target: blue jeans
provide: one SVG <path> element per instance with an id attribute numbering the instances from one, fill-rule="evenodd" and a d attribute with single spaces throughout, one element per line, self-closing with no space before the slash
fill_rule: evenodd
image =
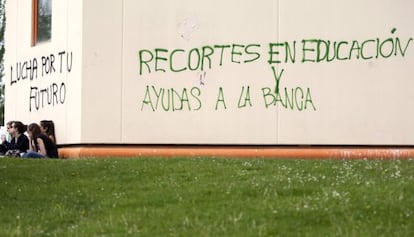
<path id="1" fill-rule="evenodd" d="M 45 158 L 47 157 L 37 152 L 31 151 L 27 151 L 29 152 L 24 153 L 22 157 L 23 158 Z"/>

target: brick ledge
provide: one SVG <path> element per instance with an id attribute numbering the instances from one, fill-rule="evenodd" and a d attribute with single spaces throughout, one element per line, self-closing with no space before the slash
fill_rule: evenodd
<path id="1" fill-rule="evenodd" d="M 298 146 L 288 147 L 277 147 L 257 146 L 253 147 L 249 146 L 245 147 L 241 146 L 236 147 L 218 146 L 188 146 L 184 147 L 170 146 L 115 146 L 111 145 L 105 146 L 87 146 L 67 147 L 63 147 L 59 149 L 60 158 L 81 158 L 96 157 L 100 158 L 115 157 L 216 157 L 239 158 L 292 158 L 315 159 L 405 159 L 414 158 L 414 148 L 386 147 L 370 147 L 366 148 L 352 147 L 302 147 Z"/>

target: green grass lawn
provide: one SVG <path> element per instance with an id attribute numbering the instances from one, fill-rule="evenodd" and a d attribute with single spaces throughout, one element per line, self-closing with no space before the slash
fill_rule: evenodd
<path id="1" fill-rule="evenodd" d="M 414 160 L 359 160 L 355 161 L 335 160 L 261 160 L 200 158 L 196 159 L 179 159 L 146 158 L 136 159 L 41 160 L 6 159 L 1 158 L 0 163 L 0 236 L 160 236 L 376 236 L 414 236 Z"/>

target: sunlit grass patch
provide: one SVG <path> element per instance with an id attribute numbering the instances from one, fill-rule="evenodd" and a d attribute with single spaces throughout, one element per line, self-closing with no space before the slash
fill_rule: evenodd
<path id="1" fill-rule="evenodd" d="M 414 160 L 258 160 L 236 159 L 165 159 L 159 158 L 115 159 L 95 160 L 38 160 L 0 159 L 0 236 L 414 236 Z"/>

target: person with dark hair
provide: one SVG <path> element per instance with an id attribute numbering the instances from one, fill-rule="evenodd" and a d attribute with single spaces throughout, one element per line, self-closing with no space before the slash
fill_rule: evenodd
<path id="1" fill-rule="evenodd" d="M 10 128 L 14 122 L 15 121 L 10 121 L 6 123 L 7 129 L 11 129 Z"/>
<path id="2" fill-rule="evenodd" d="M 12 150 L 17 150 L 21 153 L 26 152 L 29 148 L 29 140 L 26 135 L 24 135 L 25 130 L 25 126 L 22 122 L 18 121 L 11 121 L 7 123 L 7 130 L 10 135 L 11 135 L 12 139 L 9 143 L 5 137 L 1 137 L 2 143 L 0 147 L 0 151 L 5 153 L 6 152 Z"/>
<path id="3" fill-rule="evenodd" d="M 33 123 L 28 126 L 29 142 L 29 150 L 21 157 L 26 158 L 58 158 L 58 152 L 56 144 L 46 135 L 41 132 L 41 129 L 39 125 L 35 123 Z"/>
<path id="4" fill-rule="evenodd" d="M 43 120 L 41 121 L 40 122 L 41 132 L 47 135 L 50 139 L 51 140 L 56 144 L 56 140 L 55 131 L 54 122 L 51 120 Z"/>
<path id="5" fill-rule="evenodd" d="M 0 154 L 3 155 L 7 152 L 7 149 L 5 145 L 3 144 L 6 142 L 10 142 L 13 137 L 11 136 L 10 131 L 11 128 L 14 121 L 10 121 L 6 123 L 7 134 L 3 134 L 1 137 Z M 10 137 L 8 140 L 7 137 L 10 136 Z"/>

